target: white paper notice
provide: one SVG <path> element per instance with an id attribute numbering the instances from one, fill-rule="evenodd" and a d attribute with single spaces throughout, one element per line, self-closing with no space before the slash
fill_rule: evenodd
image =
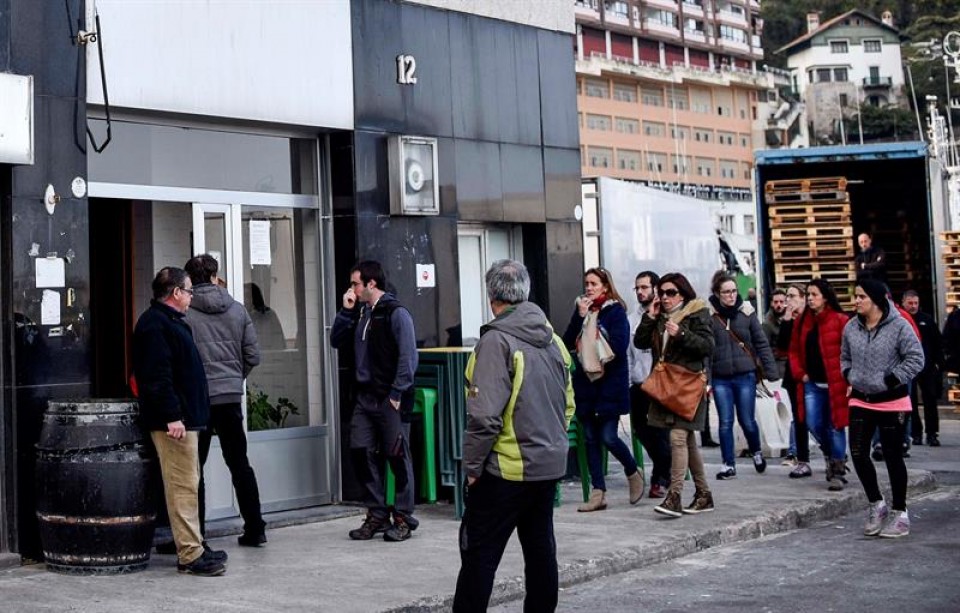
<path id="1" fill-rule="evenodd" d="M 42 294 L 41 309 L 41 325 L 59 325 L 61 322 L 61 309 L 60 300 L 61 296 L 59 292 L 53 290 L 45 289 Z"/>
<path id="2" fill-rule="evenodd" d="M 39 257 L 35 259 L 36 285 L 37 288 L 55 287 L 65 287 L 65 266 L 63 258 L 51 258 Z"/>
<path id="3" fill-rule="evenodd" d="M 419 288 L 435 287 L 435 264 L 416 264 L 417 286 Z"/>
<path id="4" fill-rule="evenodd" d="M 249 235 L 250 257 L 249 261 L 251 265 L 271 265 L 270 220 L 251 220 L 249 223 Z"/>

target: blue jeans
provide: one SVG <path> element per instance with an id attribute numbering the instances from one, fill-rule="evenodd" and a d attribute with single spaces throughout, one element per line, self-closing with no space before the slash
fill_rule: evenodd
<path id="1" fill-rule="evenodd" d="M 602 459 L 604 446 L 623 465 L 625 474 L 629 476 L 637 471 L 637 464 L 629 449 L 620 439 L 618 434 L 619 416 L 577 415 L 583 427 L 586 441 L 587 460 L 593 488 L 606 491 L 605 478 Z"/>
<path id="2" fill-rule="evenodd" d="M 844 428 L 837 429 L 832 426 L 832 414 L 828 389 L 819 387 L 816 383 L 804 382 L 804 398 L 805 420 L 809 430 L 820 445 L 827 457 L 836 460 L 844 460 L 846 453 L 846 433 Z"/>
<path id="3" fill-rule="evenodd" d="M 761 448 L 759 428 L 755 418 L 756 396 L 756 376 L 754 371 L 728 377 L 712 377 L 713 394 L 719 417 L 719 439 L 723 464 L 727 466 L 735 466 L 733 426 L 735 413 L 746 438 L 751 454 L 758 452 Z"/>

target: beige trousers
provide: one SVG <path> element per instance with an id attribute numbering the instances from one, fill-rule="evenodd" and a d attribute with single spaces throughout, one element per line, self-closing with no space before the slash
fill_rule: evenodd
<path id="1" fill-rule="evenodd" d="M 673 427 L 670 431 L 671 461 L 671 476 L 669 492 L 682 493 L 686 471 L 689 467 L 697 491 L 706 493 L 710 492 L 706 477 L 705 470 L 701 454 L 693 431 Z"/>
<path id="2" fill-rule="evenodd" d="M 200 532 L 198 502 L 199 472 L 198 432 L 188 431 L 183 439 L 177 440 L 170 437 L 163 431 L 151 431 L 151 437 L 158 454 L 165 493 L 166 502 L 172 533 L 177 550 L 179 564 L 188 564 L 196 560 L 203 554 L 202 539 Z"/>

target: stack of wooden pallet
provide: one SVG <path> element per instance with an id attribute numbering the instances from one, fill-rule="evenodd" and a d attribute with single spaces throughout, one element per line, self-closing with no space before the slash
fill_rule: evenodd
<path id="1" fill-rule="evenodd" d="M 847 179 L 842 177 L 768 181 L 765 186 L 765 199 L 768 209 L 776 284 L 783 285 L 796 282 L 805 283 L 814 278 L 821 278 L 830 282 L 836 291 L 842 306 L 846 309 L 853 307 L 853 289 L 856 276 L 854 261 L 853 232 L 849 195 L 846 189 Z"/>
<path id="2" fill-rule="evenodd" d="M 947 309 L 951 311 L 960 305 L 960 231 L 941 232 L 942 248 L 942 257 L 944 261 L 945 296 Z"/>

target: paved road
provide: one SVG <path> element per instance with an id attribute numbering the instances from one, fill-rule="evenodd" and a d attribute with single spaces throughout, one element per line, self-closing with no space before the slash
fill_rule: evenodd
<path id="1" fill-rule="evenodd" d="M 676 611 L 719 612 L 844 612 L 867 611 L 874 613 L 916 611 L 954 613 L 960 610 L 960 486 L 947 486 L 909 502 L 913 523 L 911 536 L 896 541 L 861 536 L 863 518 L 859 513 L 804 529 L 731 546 L 719 547 L 644 570 L 615 575 L 561 591 L 559 611 L 641 611 L 650 613 Z M 491 610 L 503 612 L 521 610 L 519 603 L 509 603 Z"/>

